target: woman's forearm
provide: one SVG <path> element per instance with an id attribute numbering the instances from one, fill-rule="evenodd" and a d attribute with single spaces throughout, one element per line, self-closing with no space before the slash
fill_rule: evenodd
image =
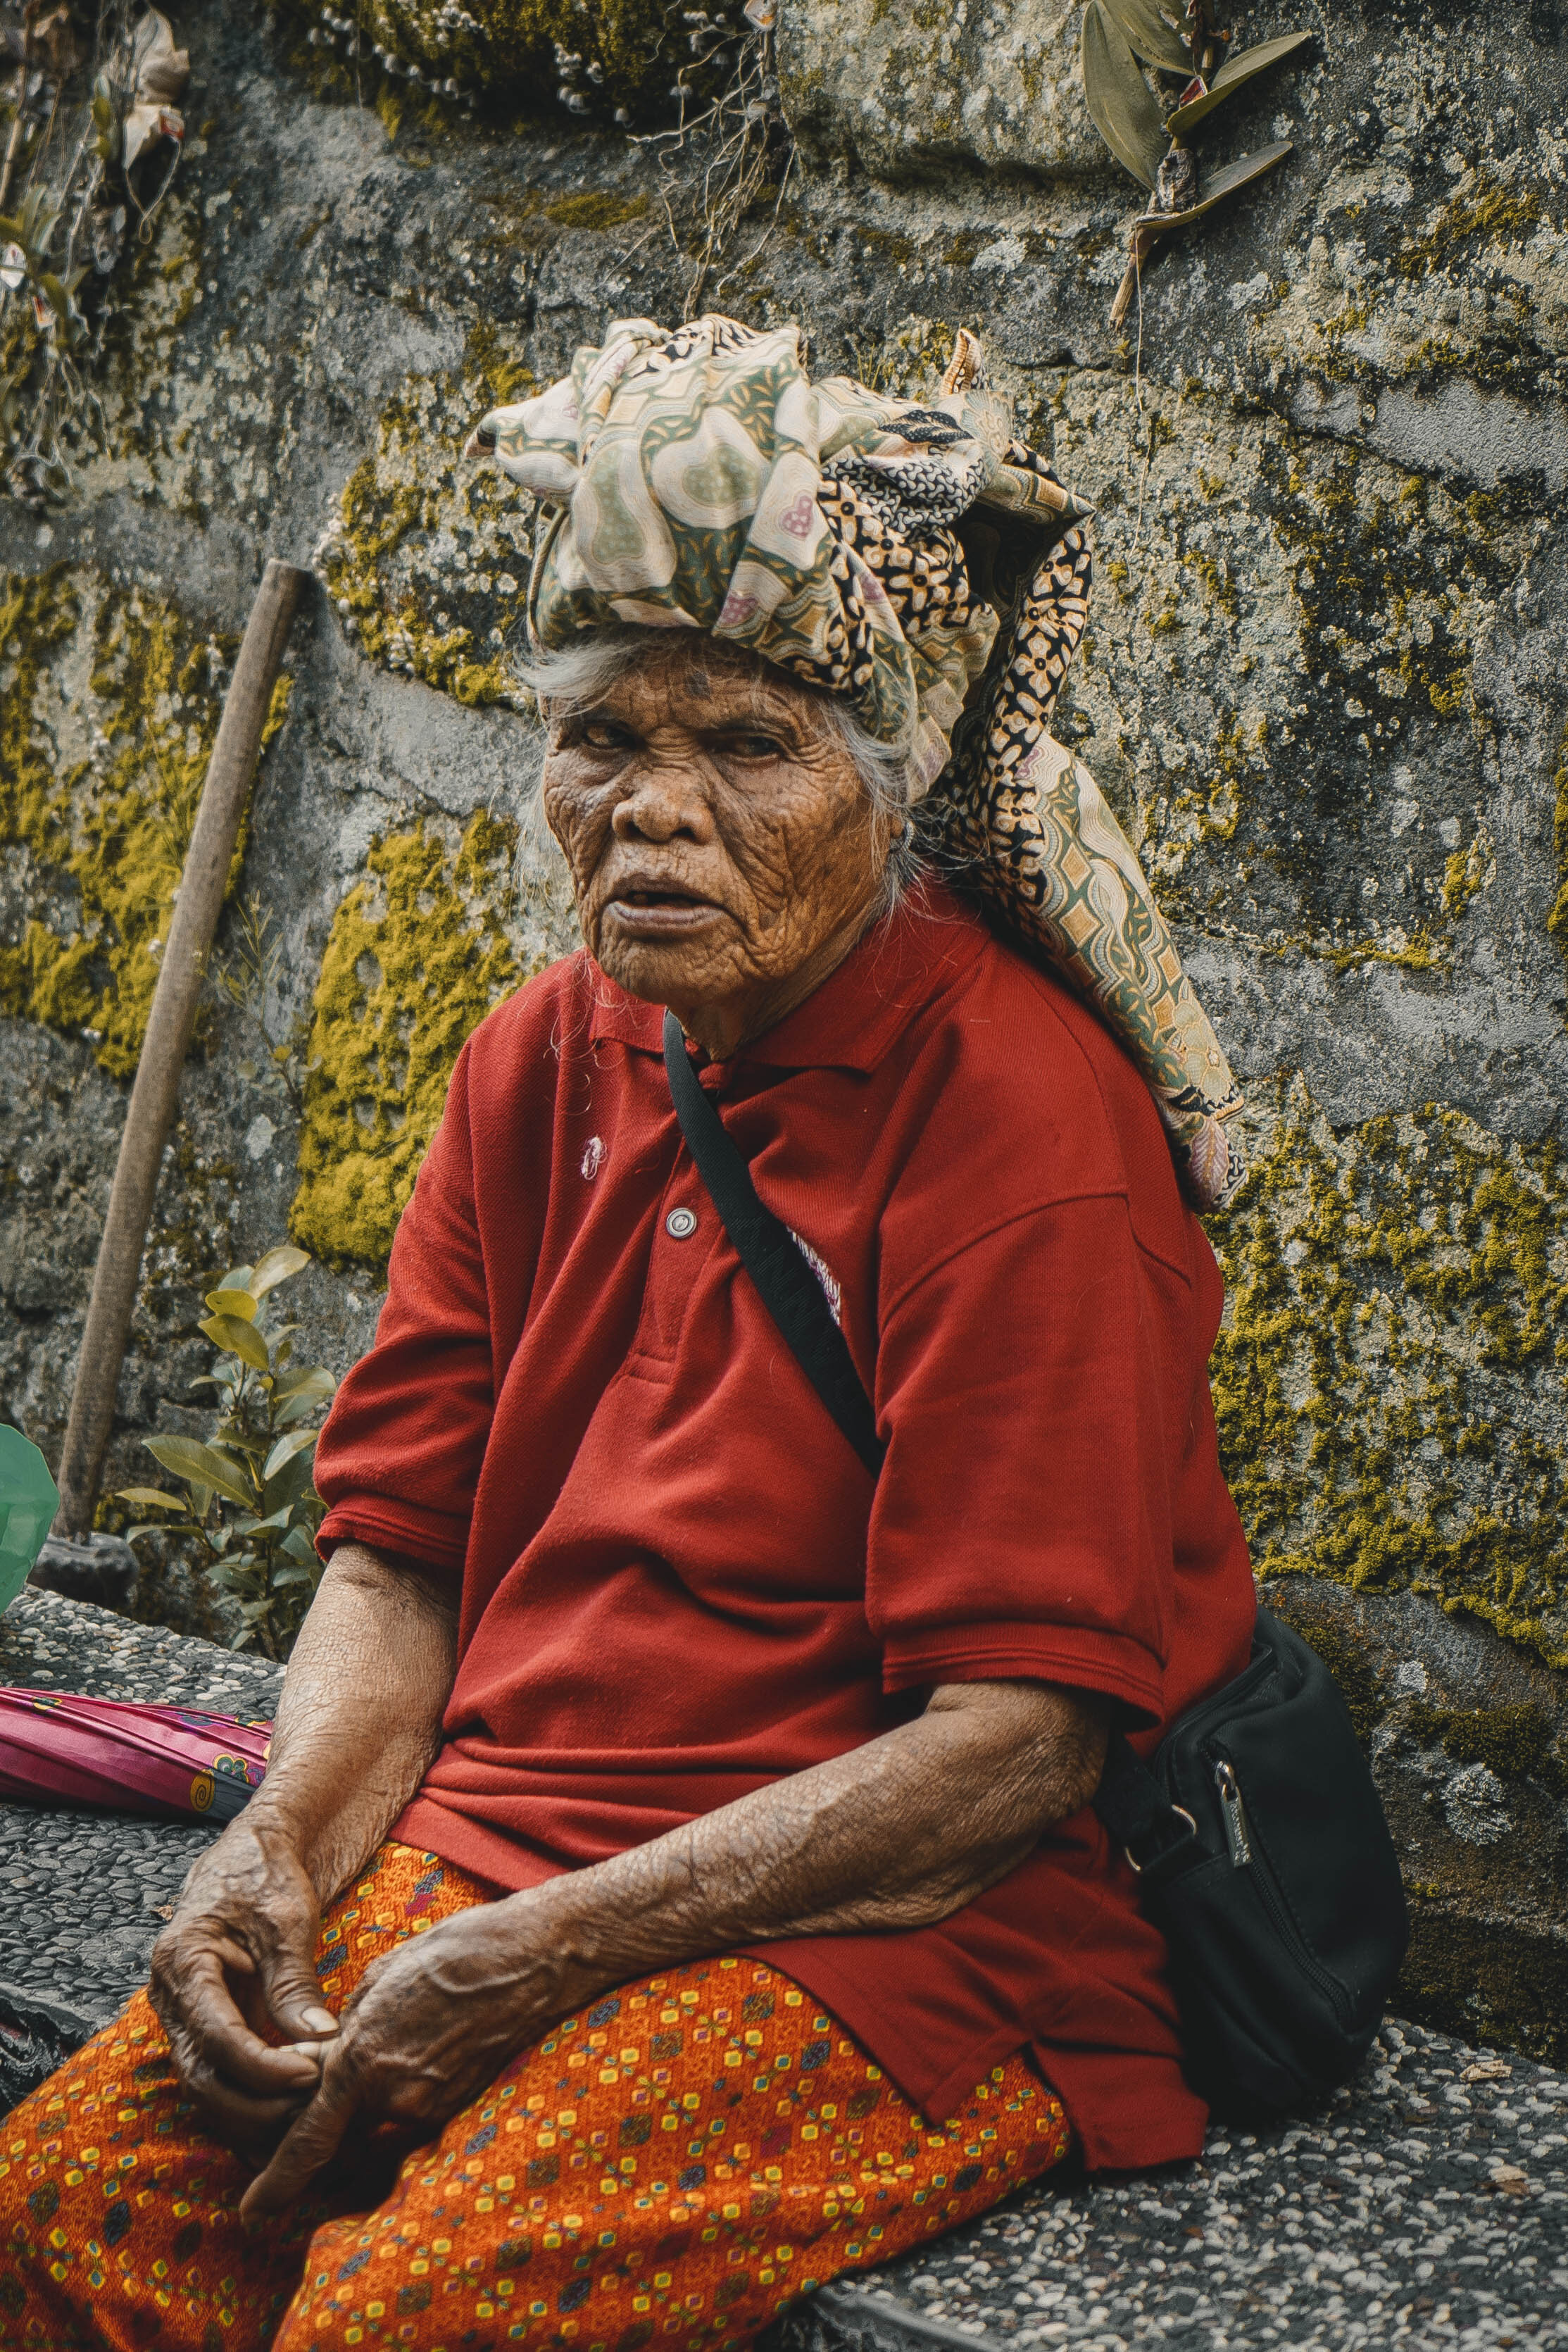
<path id="1" fill-rule="evenodd" d="M 351 1543 L 333 1553 L 292 1654 L 279 1706 L 267 1779 L 241 1818 L 259 1834 L 281 1831 L 325 1900 L 361 1867 L 415 1792 L 435 1751 L 456 1663 L 457 1594 L 433 1577 Z"/>
<path id="2" fill-rule="evenodd" d="M 1014 1868 L 1052 1822 L 1081 1810 L 1097 1787 L 1104 1755 L 1106 1708 L 1095 1696 L 1031 1684 L 948 1685 L 916 1720 L 822 1765 L 787 1778 L 658 1839 L 534 1891 L 550 1906 L 570 2002 L 612 1983 L 690 1958 L 782 1937 L 917 1927 L 944 1919 Z"/>

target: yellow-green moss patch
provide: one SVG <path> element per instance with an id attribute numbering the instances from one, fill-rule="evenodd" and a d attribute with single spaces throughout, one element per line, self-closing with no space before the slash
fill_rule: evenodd
<path id="1" fill-rule="evenodd" d="M 233 641 L 204 633 L 167 601 L 142 591 L 112 593 L 92 575 L 56 572 L 0 580 L 0 842 L 23 854 L 24 929 L 0 945 L 0 1002 L 7 1012 L 89 1034 L 100 1064 L 119 1077 L 134 1072 L 216 727 Z M 281 723 L 288 695 L 286 682 L 275 696 L 267 736 Z"/>
<path id="2" fill-rule="evenodd" d="M 601 192 L 591 191 L 560 198 L 546 206 L 546 217 L 557 226 L 571 228 L 603 231 L 643 216 L 649 208 L 646 194 L 622 197 Z"/>
<path id="3" fill-rule="evenodd" d="M 1547 919 L 1547 929 L 1568 961 L 1568 729 L 1565 729 L 1560 750 L 1560 763 L 1554 778 L 1553 845 L 1558 885 L 1554 902 Z"/>
<path id="4" fill-rule="evenodd" d="M 471 333 L 461 367 L 442 378 L 410 376 L 380 418 L 376 451 L 355 468 L 343 489 L 339 512 L 317 550 L 316 561 L 343 622 L 372 661 L 473 704 L 525 704 L 510 676 L 506 647 L 521 629 L 530 552 L 523 499 L 493 467 L 462 458 L 463 444 L 481 415 L 493 405 L 525 396 L 534 379 L 494 328 L 483 321 Z"/>
<path id="5" fill-rule="evenodd" d="M 322 1259 L 383 1261 L 442 1109 L 448 1080 L 461 1046 L 479 1020 L 524 977 L 497 915 L 516 845 L 516 828 L 480 813 L 456 845 L 427 823 L 381 840 L 369 852 L 367 877 L 350 892 L 336 914 L 315 993 L 300 1150 L 300 1181 L 290 1221 L 295 1239 Z"/>
<path id="6" fill-rule="evenodd" d="M 1554 1144 L 1511 1144 L 1442 1108 L 1374 1120 L 1337 1139 L 1299 1080 L 1275 1103 L 1272 1125 L 1238 1202 L 1215 1226 L 1230 1291 L 1214 1363 L 1215 1395 L 1225 1465 L 1262 1575 L 1311 1572 L 1358 1586 L 1409 1587 L 1473 1613 L 1560 1666 L 1568 1664 L 1568 1196 Z"/>

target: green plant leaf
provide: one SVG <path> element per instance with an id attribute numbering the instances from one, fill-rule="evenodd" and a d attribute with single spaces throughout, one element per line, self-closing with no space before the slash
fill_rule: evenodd
<path id="1" fill-rule="evenodd" d="M 214 1315 L 203 1320 L 198 1328 L 224 1352 L 234 1355 L 254 1369 L 266 1372 L 270 1360 L 266 1341 L 250 1322 L 230 1315 Z"/>
<path id="2" fill-rule="evenodd" d="M 1165 22 L 1155 0 L 1105 0 L 1106 5 L 1137 55 L 1150 64 L 1191 78 L 1192 56 L 1177 29 Z"/>
<path id="3" fill-rule="evenodd" d="M 293 1277 L 311 1263 L 310 1255 L 293 1245 L 284 1244 L 268 1251 L 249 1276 L 247 1286 L 255 1297 L 259 1298 L 285 1281 Z"/>
<path id="4" fill-rule="evenodd" d="M 64 284 L 55 273 L 46 271 L 39 274 L 38 283 L 50 306 L 61 320 L 66 318 L 69 305 L 69 297 Z"/>
<path id="5" fill-rule="evenodd" d="M 118 1491 L 116 1498 L 129 1501 L 141 1507 L 153 1507 L 183 1515 L 189 1507 L 186 1498 L 175 1496 L 164 1491 L 138 1486 Z"/>
<path id="6" fill-rule="evenodd" d="M 248 1540 L 258 1534 L 286 1528 L 289 1520 L 292 1506 L 287 1505 L 265 1517 L 250 1517 L 236 1523 L 235 1534 Z"/>
<path id="7" fill-rule="evenodd" d="M 296 1367 L 285 1377 L 277 1380 L 274 1393 L 279 1402 L 305 1395 L 318 1400 L 334 1395 L 338 1384 L 334 1375 L 323 1365 Z"/>
<path id="8" fill-rule="evenodd" d="M 272 1579 L 275 1589 L 301 1585 L 313 1585 L 314 1580 L 308 1567 L 298 1562 L 276 1570 Z"/>
<path id="9" fill-rule="evenodd" d="M 1259 74 L 1295 52 L 1316 37 L 1309 30 L 1284 36 L 1264 42 L 1231 57 L 1214 77 L 1206 94 L 1174 110 L 1164 126 L 1172 139 L 1184 140 L 1186 131 Z"/>
<path id="10" fill-rule="evenodd" d="M 222 1276 L 215 1279 L 214 1286 L 222 1289 L 245 1287 L 249 1284 L 254 1269 L 249 1264 L 229 1268 Z"/>
<path id="11" fill-rule="evenodd" d="M 164 1467 L 186 1481 L 193 1488 L 208 1488 L 248 1508 L 254 1505 L 256 1492 L 247 1480 L 244 1467 L 211 1446 L 183 1436 L 172 1435 L 142 1441 L 145 1446 Z"/>
<path id="12" fill-rule="evenodd" d="M 232 1316 L 247 1322 L 254 1322 L 256 1313 L 256 1301 L 247 1288 L 231 1287 L 215 1289 L 206 1295 L 205 1303 L 214 1316 Z"/>
<path id="13" fill-rule="evenodd" d="M 264 1509 L 269 1513 L 286 1506 L 292 1506 L 301 1500 L 311 1486 L 313 1443 L 311 1443 L 284 1461 L 266 1483 L 263 1499 Z M 298 1433 L 313 1442 L 317 1433 Z"/>
<path id="14" fill-rule="evenodd" d="M 262 1475 L 265 1481 L 270 1481 L 286 1464 L 316 1443 L 318 1432 L 293 1431 L 279 1439 L 267 1456 Z"/>
<path id="15" fill-rule="evenodd" d="M 307 1393 L 287 1399 L 273 1414 L 273 1426 L 279 1432 L 291 1428 L 317 1412 L 322 1400 L 317 1395 Z"/>
<path id="16" fill-rule="evenodd" d="M 1158 107 L 1146 84 L 1124 34 L 1100 0 L 1087 0 L 1082 27 L 1082 63 L 1085 93 L 1092 118 L 1113 152 L 1133 176 L 1152 191 L 1167 142 Z"/>
<path id="17" fill-rule="evenodd" d="M 279 1549 L 297 1560 L 319 1565 L 313 1539 L 308 1529 L 297 1525 L 290 1528 L 279 1546 Z"/>

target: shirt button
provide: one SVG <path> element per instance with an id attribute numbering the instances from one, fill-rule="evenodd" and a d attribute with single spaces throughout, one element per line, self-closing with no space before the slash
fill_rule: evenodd
<path id="1" fill-rule="evenodd" d="M 675 1207 L 669 1212 L 665 1220 L 665 1230 L 671 1238 L 679 1241 L 688 1238 L 696 1231 L 698 1220 L 695 1212 L 685 1207 Z"/>

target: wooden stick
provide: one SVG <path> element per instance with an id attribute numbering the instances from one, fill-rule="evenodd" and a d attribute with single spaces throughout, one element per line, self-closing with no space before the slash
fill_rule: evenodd
<path id="1" fill-rule="evenodd" d="M 178 1090 L 246 800 L 289 629 L 309 572 L 270 558 L 256 594 L 225 700 L 177 895 L 128 1108 L 81 1344 L 58 1479 L 61 1498 L 55 1534 L 78 1540 L 90 1528 L 164 1147 L 176 1113 Z"/>

